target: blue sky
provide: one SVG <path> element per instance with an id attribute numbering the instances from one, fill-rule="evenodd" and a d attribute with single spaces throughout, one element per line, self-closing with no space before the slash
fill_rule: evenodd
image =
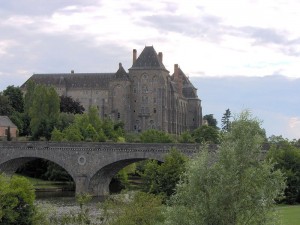
<path id="1" fill-rule="evenodd" d="M 130 68 L 132 61 L 132 49 L 136 48 L 139 54 L 146 45 L 153 45 L 157 52 L 163 52 L 164 64 L 172 73 L 174 64 L 178 63 L 183 71 L 194 81 L 200 97 L 203 101 L 203 114 L 213 113 L 219 118 L 227 107 L 236 113 L 247 108 L 264 121 L 263 125 L 269 134 L 281 134 L 288 138 L 300 138 L 299 84 L 300 74 L 300 16 L 298 12 L 300 1 L 296 0 L 229 0 L 225 1 L 213 0 L 207 1 L 191 0 L 187 1 L 175 0 L 144 1 L 138 0 L 115 1 L 107 0 L 71 0 L 21 0 L 0 0 L 0 91 L 10 85 L 21 86 L 33 73 L 74 72 L 115 72 L 120 61 L 126 69 Z"/>

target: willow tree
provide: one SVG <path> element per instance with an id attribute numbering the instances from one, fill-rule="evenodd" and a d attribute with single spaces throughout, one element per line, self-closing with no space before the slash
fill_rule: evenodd
<path id="1" fill-rule="evenodd" d="M 167 213 L 167 224 L 180 225 L 188 224 L 209 225 L 239 225 L 274 224 L 276 220 L 273 214 L 274 201 L 282 192 L 285 186 L 284 178 L 281 172 L 275 169 L 269 161 L 263 160 L 262 149 L 262 145 L 265 138 L 265 132 L 260 126 L 260 122 L 256 119 L 251 117 L 250 112 L 242 112 L 232 123 L 230 131 L 224 135 L 224 139 L 220 145 L 218 152 L 212 153 L 207 150 L 202 152 L 193 160 L 189 161 L 187 170 L 176 190 L 176 194 L 172 197 L 170 206 Z"/>

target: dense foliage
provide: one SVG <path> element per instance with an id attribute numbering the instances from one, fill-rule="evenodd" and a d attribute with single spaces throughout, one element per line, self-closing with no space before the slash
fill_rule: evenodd
<path id="1" fill-rule="evenodd" d="M 9 86 L 3 91 L 3 95 L 8 97 L 10 104 L 15 111 L 18 112 L 22 113 L 24 109 L 24 101 L 22 92 L 20 88 L 19 87 Z"/>
<path id="2" fill-rule="evenodd" d="M 285 193 L 283 201 L 286 203 L 291 204 L 300 203 L 300 148 L 293 143 L 281 137 L 276 137 L 274 136 L 269 139 L 270 144 L 272 145 L 268 154 L 268 158 L 270 158 L 276 163 L 275 168 L 279 169 L 283 172 L 286 177 L 287 186 L 285 190 Z"/>
<path id="3" fill-rule="evenodd" d="M 75 114 L 83 114 L 84 110 L 85 111 L 84 107 L 80 104 L 80 102 L 74 100 L 72 97 L 68 96 L 60 96 L 60 112 Z"/>
<path id="4" fill-rule="evenodd" d="M 78 114 L 74 116 L 74 120 L 69 122 L 69 126 L 67 122 L 64 123 L 66 124 L 62 130 L 57 129 L 59 128 L 54 128 L 51 134 L 51 141 L 73 141 L 75 142 L 80 141 L 84 141 L 103 142 L 107 140 L 112 140 L 117 142 L 121 140 L 125 136 L 124 125 L 122 122 L 115 122 L 109 119 L 100 120 L 99 113 L 96 107 L 90 107 L 88 113 L 82 114 Z M 64 117 L 67 121 L 67 117 L 65 115 Z"/>
<path id="5" fill-rule="evenodd" d="M 214 118 L 213 114 L 208 114 L 203 116 L 203 120 L 207 122 L 207 125 L 216 129 L 220 129 L 217 127 L 217 122 L 216 118 Z"/>
<path id="6" fill-rule="evenodd" d="M 10 102 L 8 97 L 0 93 L 0 115 L 3 116 L 8 116 L 12 114 L 14 110 L 10 103 Z"/>
<path id="7" fill-rule="evenodd" d="M 185 170 L 185 165 L 187 161 L 187 157 L 175 149 L 171 149 L 171 151 L 166 155 L 164 159 L 164 163 L 159 164 L 158 162 L 153 160 L 149 160 L 147 164 L 145 165 L 143 175 L 142 173 L 143 187 L 144 191 L 156 194 L 159 194 L 168 197 L 174 193 L 176 185 L 178 182 L 181 176 Z"/>
<path id="8" fill-rule="evenodd" d="M 103 205 L 102 204 L 103 215 L 102 217 L 103 225 L 149 225 L 160 224 L 164 221 L 164 217 L 162 212 L 162 201 L 160 197 L 154 195 L 141 192 L 139 192 L 132 194 L 126 194 L 112 197 L 105 201 Z"/>
<path id="9" fill-rule="evenodd" d="M 29 109 L 29 115 L 31 119 L 30 124 L 33 139 L 35 140 L 40 137 L 44 137 L 48 140 L 50 140 L 52 130 L 57 122 L 59 117 L 60 109 L 59 110 L 60 104 L 60 100 L 54 88 L 52 87 L 48 87 L 41 85 L 37 85 L 34 90 L 33 95 L 33 100 Z"/>
<path id="10" fill-rule="evenodd" d="M 140 138 L 141 142 L 146 143 L 170 143 L 174 142 L 173 138 L 167 133 L 162 131 L 150 129 L 143 132 L 142 133 L 140 136 Z"/>
<path id="11" fill-rule="evenodd" d="M 34 202 L 35 196 L 33 187 L 27 179 L 19 177 L 14 176 L 12 177 L 8 177 L 2 174 L 0 177 L 0 224 L 11 225 L 32 225 L 35 217 L 35 211 Z"/>
<path id="12" fill-rule="evenodd" d="M 194 159 L 190 161 L 186 172 L 176 190 L 176 194 L 172 197 L 170 206 L 167 215 L 167 224 L 174 225 L 178 224 L 182 225 L 187 224 L 209 225 L 248 224 L 273 224 L 277 221 L 272 212 L 272 208 L 274 205 L 274 199 L 280 195 L 285 185 L 283 176 L 281 172 L 274 169 L 273 164 L 261 159 L 262 144 L 265 138 L 264 132 L 260 127 L 260 123 L 256 119 L 251 117 L 248 112 L 243 112 L 239 117 L 235 119 L 229 132 L 225 134 L 218 152 L 214 154 L 203 151 Z"/>

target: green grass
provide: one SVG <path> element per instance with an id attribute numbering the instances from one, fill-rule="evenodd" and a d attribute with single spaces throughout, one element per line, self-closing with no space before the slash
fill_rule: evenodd
<path id="1" fill-rule="evenodd" d="M 282 206 L 278 206 L 279 215 L 282 221 L 282 224 L 285 225 L 300 225 L 300 205 L 284 205 Z"/>
<path id="2" fill-rule="evenodd" d="M 69 187 L 71 184 L 67 182 L 55 181 L 51 181 L 39 179 L 34 178 L 21 175 L 16 175 L 19 176 L 27 178 L 34 187 L 36 189 L 55 189 Z"/>

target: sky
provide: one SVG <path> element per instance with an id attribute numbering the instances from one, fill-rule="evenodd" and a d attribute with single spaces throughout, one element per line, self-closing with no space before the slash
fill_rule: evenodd
<path id="1" fill-rule="evenodd" d="M 147 46 L 154 46 L 157 52 L 163 52 L 163 63 L 172 74 L 174 64 L 178 63 L 180 67 L 190 78 L 198 89 L 198 94 L 202 101 L 203 114 L 214 114 L 219 121 L 226 109 L 230 108 L 234 115 L 244 109 L 250 109 L 254 115 L 261 119 L 268 135 L 282 135 L 288 139 L 300 138 L 300 62 L 300 25 L 300 0 L 229 0 L 225 1 L 215 0 L 154 0 L 150 1 L 136 0 L 84 0 L 38 0 L 0 0 L 0 91 L 10 85 L 21 86 L 33 73 L 66 73 L 72 70 L 76 72 L 116 72 L 120 61 L 126 70 L 132 66 L 132 50 L 137 49 L 138 54 Z"/>

